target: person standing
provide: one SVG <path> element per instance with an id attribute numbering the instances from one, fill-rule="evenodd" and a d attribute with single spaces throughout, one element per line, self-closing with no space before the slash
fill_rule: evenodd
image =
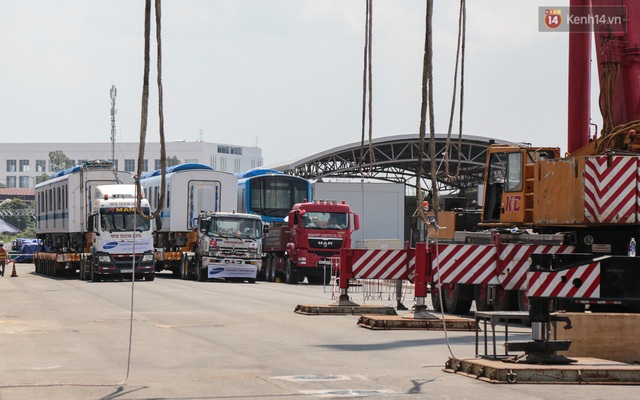
<path id="1" fill-rule="evenodd" d="M 4 243 L 0 240 L 0 276 L 4 276 L 6 260 L 7 258 L 7 253 L 4 247 Z"/>

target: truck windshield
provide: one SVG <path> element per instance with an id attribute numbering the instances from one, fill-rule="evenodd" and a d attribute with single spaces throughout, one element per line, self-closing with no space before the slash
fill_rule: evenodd
<path id="1" fill-rule="evenodd" d="M 348 225 L 347 213 L 323 212 L 306 212 L 302 218 L 302 225 L 304 228 L 315 229 L 327 229 L 342 230 L 347 229 Z"/>
<path id="2" fill-rule="evenodd" d="M 226 237 L 238 237 L 252 239 L 259 239 L 262 235 L 262 224 L 261 220 L 252 218 L 220 217 L 215 217 L 208 226 L 207 235 L 211 237 L 219 236 Z"/>
<path id="3" fill-rule="evenodd" d="M 146 231 L 150 229 L 151 225 L 150 221 L 139 215 L 134 207 L 104 207 L 100 209 L 100 218 L 102 230 L 111 232 L 118 231 L 133 231 L 135 226 L 135 231 Z M 149 215 L 149 208 L 144 207 L 143 211 L 145 215 Z"/>

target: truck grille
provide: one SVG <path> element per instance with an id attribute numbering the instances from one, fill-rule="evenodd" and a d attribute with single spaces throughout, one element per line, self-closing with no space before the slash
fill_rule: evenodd
<path id="1" fill-rule="evenodd" d="M 111 257 L 117 267 L 124 268 L 131 267 L 135 257 L 135 264 L 139 264 L 142 258 L 142 254 L 138 254 L 134 256 L 130 254 L 123 254 L 113 255 L 112 253 Z"/>
<path id="2" fill-rule="evenodd" d="M 342 246 L 342 238 L 308 238 L 309 246 L 316 249 L 318 248 L 323 249 L 340 249 Z"/>
<path id="3" fill-rule="evenodd" d="M 235 248 L 231 246 L 219 246 L 219 251 L 222 255 L 227 256 L 247 256 L 247 248 Z"/>

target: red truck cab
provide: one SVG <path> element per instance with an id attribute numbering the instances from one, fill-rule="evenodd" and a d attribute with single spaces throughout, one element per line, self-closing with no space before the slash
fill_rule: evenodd
<path id="1" fill-rule="evenodd" d="M 330 257 L 338 256 L 342 248 L 351 248 L 351 236 L 352 232 L 359 229 L 359 216 L 351 211 L 349 206 L 345 202 L 339 203 L 332 201 L 315 201 L 295 204 L 289 213 L 285 225 L 271 228 L 265 238 L 265 247 L 266 257 L 265 264 L 267 280 L 275 280 L 276 275 L 283 272 L 286 283 L 295 284 L 307 277 L 309 283 L 319 284 L 327 281 L 331 276 L 331 262 Z"/>

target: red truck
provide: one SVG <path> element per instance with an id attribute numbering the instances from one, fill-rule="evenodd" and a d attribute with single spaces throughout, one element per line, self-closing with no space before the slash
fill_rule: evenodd
<path id="1" fill-rule="evenodd" d="M 351 249 L 351 233 L 359 229 L 359 216 L 351 211 L 349 206 L 345 202 L 339 203 L 332 201 L 314 201 L 295 204 L 283 223 L 272 223 L 264 238 L 264 275 L 266 280 L 273 282 L 280 276 L 284 274 L 284 281 L 290 284 L 296 284 L 306 277 L 310 284 L 321 284 L 330 280 L 331 274 L 331 262 L 330 257 L 338 256 L 342 248 Z"/>

